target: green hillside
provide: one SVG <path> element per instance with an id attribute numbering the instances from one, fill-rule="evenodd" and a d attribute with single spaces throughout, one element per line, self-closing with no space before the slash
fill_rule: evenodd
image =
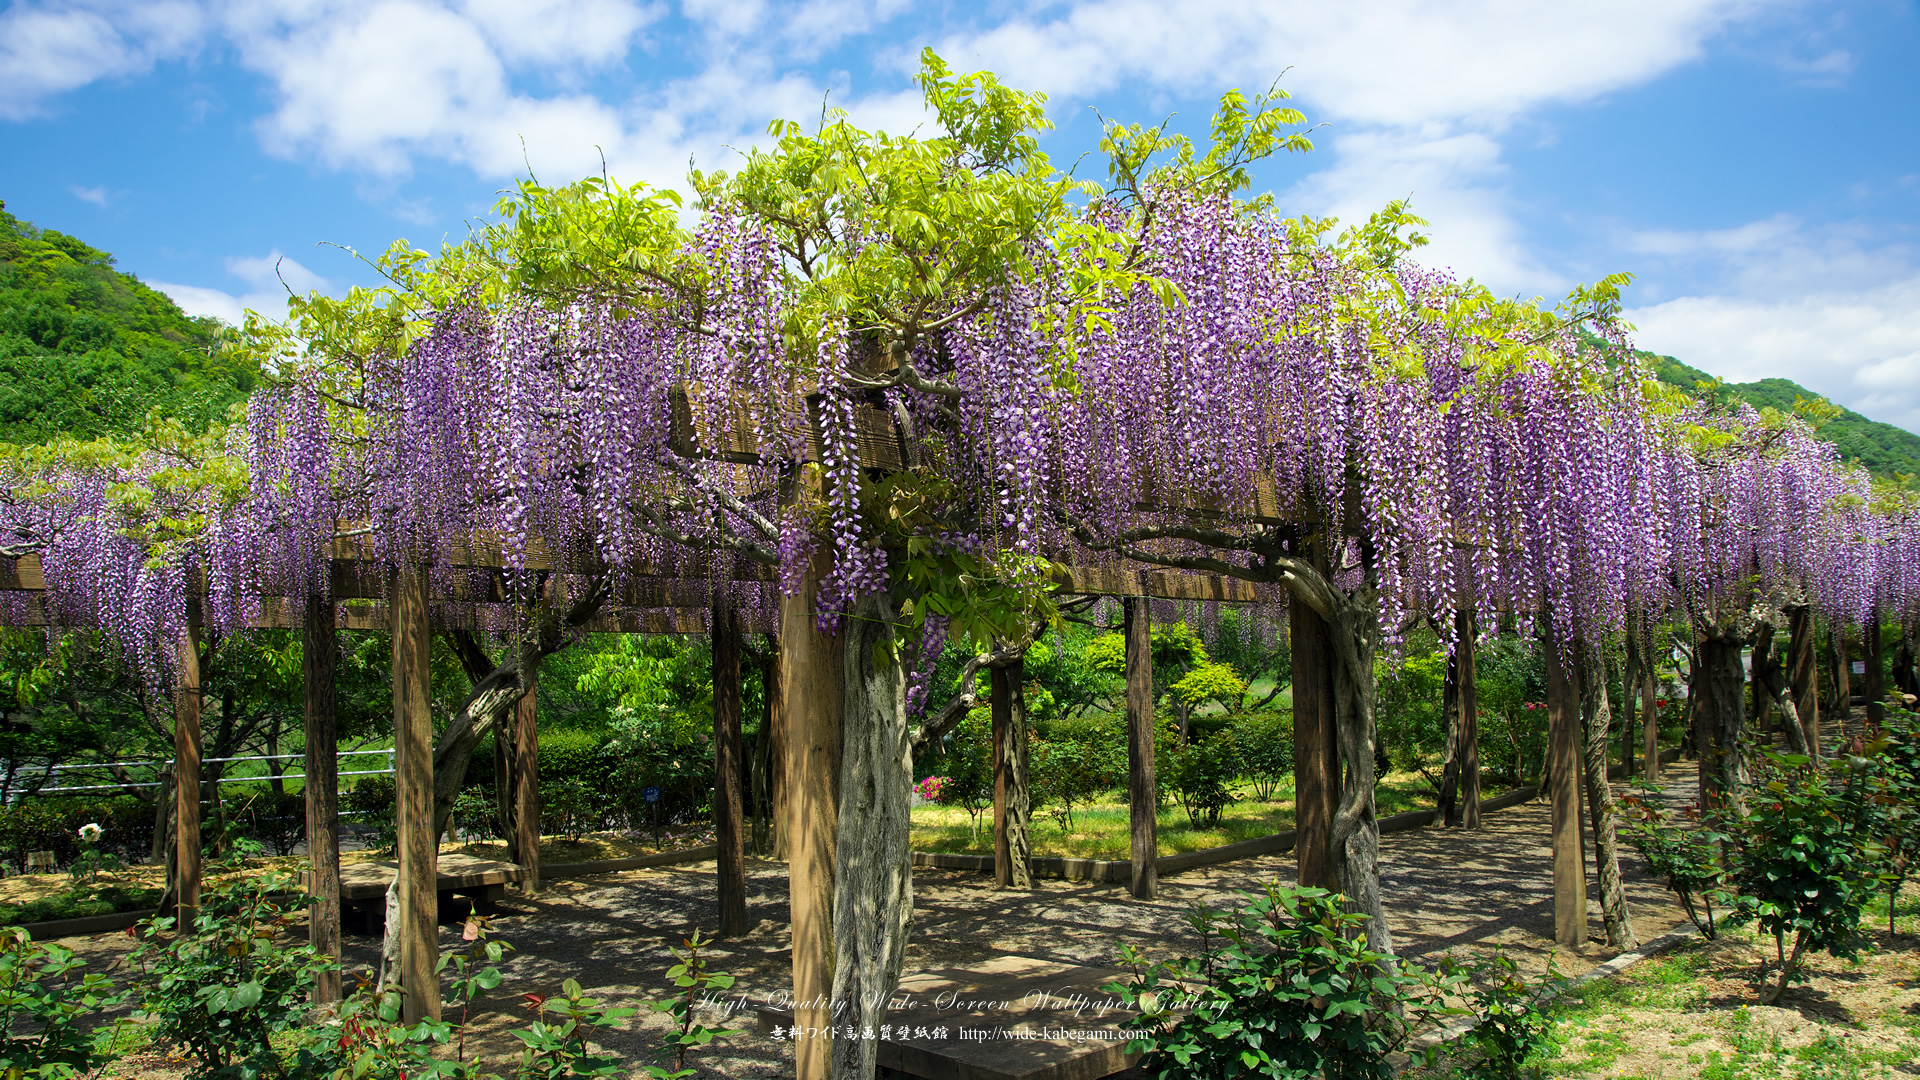
<path id="1" fill-rule="evenodd" d="M 1878 475 L 1890 478 L 1902 473 L 1920 478 L 1920 436 L 1889 424 L 1874 421 L 1849 410 L 1840 410 L 1839 415 L 1819 426 L 1818 436 L 1835 444 L 1846 459 L 1856 461 Z M 1771 407 L 1791 413 L 1797 400 L 1818 398 L 1817 394 L 1787 379 L 1771 378 L 1749 383 L 1725 383 L 1672 357 L 1644 353 L 1653 362 L 1658 378 L 1692 393 L 1711 393 L 1717 400 L 1737 399 L 1757 407 Z M 1703 392 L 1701 383 L 1714 384 Z"/>
<path id="2" fill-rule="evenodd" d="M 215 346 L 221 325 L 216 319 L 187 317 L 169 297 L 114 269 L 112 256 L 63 233 L 39 229 L 12 216 L 0 202 L 0 441 L 40 442 L 62 432 L 83 438 L 133 431 L 154 408 L 198 428 L 220 418 L 252 389 L 256 373 L 225 358 Z"/>

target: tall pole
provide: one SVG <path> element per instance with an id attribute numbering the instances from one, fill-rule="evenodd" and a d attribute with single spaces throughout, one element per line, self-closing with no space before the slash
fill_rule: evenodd
<path id="1" fill-rule="evenodd" d="M 437 971 L 437 849 L 433 813 L 433 736 L 429 678 L 430 636 L 427 601 L 427 577 L 425 567 L 411 564 L 395 568 L 389 590 L 393 659 L 392 682 L 395 749 L 396 825 L 399 860 L 397 886 L 399 959 L 403 1022 L 440 1019 L 441 1005 Z"/>
<path id="2" fill-rule="evenodd" d="M 536 895 L 541 889 L 541 867 L 540 844 L 541 807 L 538 788 L 538 661 L 529 657 L 523 658 L 519 675 L 523 692 L 515 703 L 512 719 L 510 764 L 511 770 L 510 784 L 516 860 L 522 869 L 521 888 L 524 895 Z"/>
<path id="3" fill-rule="evenodd" d="M 1155 771 L 1155 730 L 1150 608 L 1145 597 L 1127 597 L 1124 602 L 1126 703 L 1128 727 L 1130 838 L 1131 867 L 1130 892 L 1137 899 L 1151 899 L 1157 895 L 1157 821 L 1158 799 Z"/>
<path id="4" fill-rule="evenodd" d="M 1885 672 L 1881 612 L 1876 608 L 1869 613 L 1865 633 L 1863 656 L 1865 667 L 1862 683 L 1867 721 L 1872 731 L 1881 731 L 1885 722 Z"/>
<path id="5" fill-rule="evenodd" d="M 1568 670 L 1567 644 L 1551 628 L 1544 639 L 1549 734 L 1549 788 L 1551 796 L 1555 937 L 1559 944 L 1578 947 L 1587 941 L 1587 893 L 1580 819 L 1580 716 L 1577 684 Z"/>
<path id="6" fill-rule="evenodd" d="M 786 712 L 787 755 L 787 837 L 795 1025 L 803 1030 L 829 1033 L 795 1039 L 795 1074 L 798 1080 L 827 1080 L 832 1070 L 831 1004 L 834 971 L 833 904 L 842 737 L 841 718 L 845 679 L 842 639 L 821 632 L 816 625 L 815 599 L 830 556 L 816 555 L 796 594 L 783 596 L 780 633 L 781 708 Z"/>
<path id="7" fill-rule="evenodd" d="M 742 764 L 740 658 L 741 648 L 739 614 L 733 606 L 716 600 L 712 610 L 712 644 L 715 772 L 714 815 L 717 856 L 719 938 L 742 937 L 747 931 Z"/>
<path id="8" fill-rule="evenodd" d="M 328 596 L 310 595 L 305 604 L 302 647 L 304 684 L 304 798 L 311 906 L 308 913 L 310 946 L 319 954 L 339 960 L 341 927 L 338 828 L 338 753 L 335 680 L 337 647 L 334 605 Z M 341 999 L 341 974 L 337 968 L 317 974 L 312 998 L 320 1004 Z"/>
<path id="9" fill-rule="evenodd" d="M 190 931 L 200 903 L 201 881 L 201 823 L 200 802 L 202 745 L 201 718 L 202 695 L 200 661 L 200 631 L 197 607 L 190 605 L 188 622 L 178 638 L 176 662 L 174 787 L 175 793 L 175 875 L 178 929 Z"/>

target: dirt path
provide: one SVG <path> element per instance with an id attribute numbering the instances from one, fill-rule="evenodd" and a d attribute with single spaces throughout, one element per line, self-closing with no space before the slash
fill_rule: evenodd
<path id="1" fill-rule="evenodd" d="M 530 1021 L 519 994 L 555 991 L 570 976 L 606 1003 L 643 1008 L 666 991 L 669 953 L 695 926 L 710 927 L 716 922 L 714 864 L 702 863 L 554 883 L 537 899 L 511 899 L 496 922 L 497 934 L 515 946 L 499 996 L 480 1005 L 474 1018 L 483 1054 L 501 1066 L 514 1045 L 502 1032 Z M 970 966 L 997 952 L 1111 967 L 1123 941 L 1160 954 L 1179 954 L 1197 945 L 1184 916 L 1194 902 L 1221 908 L 1267 880 L 1294 878 L 1292 856 L 1280 855 L 1203 868 L 1165 878 L 1157 901 L 1136 902 L 1118 885 L 1046 881 L 1029 894 L 995 891 L 987 874 L 924 870 L 916 873 L 915 923 L 908 967 Z M 1383 894 L 1400 954 L 1428 958 L 1448 950 L 1504 950 L 1529 971 L 1543 971 L 1552 948 L 1550 810 L 1542 801 L 1489 814 L 1478 833 L 1431 828 L 1390 835 L 1382 839 Z M 756 1002 L 790 987 L 785 870 L 780 863 L 749 859 L 749 919 L 757 924 L 747 938 L 710 951 L 715 968 L 737 976 L 736 992 Z M 792 1070 L 787 1046 L 750 1032 L 700 1056 L 704 1076 L 783 1077 Z M 1643 943 L 1671 929 L 1684 918 L 1630 850 L 1622 859 L 1635 927 Z M 632 1062 L 646 1060 L 667 1027 L 665 1017 L 645 1012 L 605 1041 Z M 1559 949 L 1557 966 L 1569 975 L 1607 959 L 1597 899 L 1590 899 L 1592 941 L 1576 955 Z M 356 970 L 374 962 L 377 941 L 348 937 L 348 962 Z M 103 958 L 126 947 L 123 935 L 71 943 Z M 1670 768 L 1668 778 L 1676 793 L 1691 790 L 1691 770 Z M 442 948 L 460 948 L 458 928 L 443 928 Z"/>

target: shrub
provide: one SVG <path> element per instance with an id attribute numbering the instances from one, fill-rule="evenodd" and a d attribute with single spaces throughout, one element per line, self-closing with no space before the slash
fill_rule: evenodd
<path id="1" fill-rule="evenodd" d="M 1697 819 L 1689 826 L 1656 803 L 1659 786 L 1642 778 L 1635 782 L 1641 793 L 1623 797 L 1628 842 L 1638 850 L 1654 873 L 1667 877 L 1668 887 L 1680 899 L 1684 912 L 1707 940 L 1714 939 L 1717 931 L 1714 901 L 1722 896 L 1727 874 L 1719 853 L 1727 837 Z"/>
<path id="2" fill-rule="evenodd" d="M 1137 1026 L 1147 1033 L 1129 1042 L 1127 1051 L 1142 1053 L 1141 1074 L 1161 1080 L 1224 1080 L 1235 1077 L 1308 1078 L 1386 1078 L 1394 1074 L 1387 1058 L 1403 1044 L 1410 1025 L 1404 1013 L 1429 999 L 1422 976 L 1400 972 L 1389 957 L 1370 951 L 1359 931 L 1365 916 L 1345 912 L 1343 899 L 1323 890 L 1297 888 L 1268 882 L 1264 895 L 1227 914 L 1196 905 L 1189 918 L 1201 941 L 1200 955 L 1149 965 L 1132 946 L 1122 946 L 1122 956 L 1134 977 L 1103 988 L 1142 1013 Z M 1176 1003 L 1192 1005 L 1183 1016 L 1175 1011 Z"/>
<path id="3" fill-rule="evenodd" d="M 0 1077 L 82 1075 L 102 1062 L 91 1032 L 83 1029 L 82 1021 L 90 1014 L 117 1004 L 120 999 L 106 975 L 82 972 L 86 963 L 58 944 L 34 942 L 24 930 L 0 928 Z"/>
<path id="4" fill-rule="evenodd" d="M 81 854 L 80 826 L 97 822 L 104 830 L 97 849 L 130 862 L 147 860 L 152 848 L 154 806 L 127 795 L 108 799 L 31 798 L 10 806 L 0 806 L 0 853 L 18 869 L 24 871 L 28 852 L 51 850 L 62 865 L 69 864 Z"/>
<path id="5" fill-rule="evenodd" d="M 1065 833 L 1073 826 L 1073 806 L 1087 804 L 1100 793 L 1112 788 L 1116 782 L 1112 748 L 1074 740 L 1036 740 L 1029 745 L 1029 781 L 1031 802 L 1034 809 L 1047 808 Z"/>
<path id="6" fill-rule="evenodd" d="M 317 974 L 336 965 L 307 945 L 285 947 L 278 938 L 291 926 L 297 906 L 275 898 L 298 890 L 295 881 L 281 874 L 248 876 L 203 892 L 201 906 L 189 931 L 162 937 L 175 926 L 172 918 L 148 920 L 141 944 L 132 955 L 142 1011 L 152 1018 L 155 1039 L 181 1047 L 191 1061 L 189 1078 L 251 1078 L 313 1074 L 322 1065 L 309 1050 L 299 1050 L 292 1068 L 281 1060 L 273 1044 L 274 1037 L 301 1030 L 311 1011 L 309 1000 Z"/>
<path id="7" fill-rule="evenodd" d="M 345 809 L 353 815 L 361 827 L 367 830 L 367 848 L 380 853 L 391 853 L 396 847 L 396 798 L 394 781 L 391 775 L 363 776 L 342 798 Z"/>
<path id="8" fill-rule="evenodd" d="M 1294 764 L 1293 719 L 1290 711 L 1275 710 L 1246 715 L 1237 719 L 1231 730 L 1236 755 L 1245 774 L 1253 782 L 1256 799 L 1270 800 L 1280 788 L 1291 781 Z"/>
<path id="9" fill-rule="evenodd" d="M 938 799 L 944 805 L 957 805 L 968 811 L 974 834 L 978 832 L 980 813 L 992 804 L 991 719 L 989 710 L 975 709 L 962 719 L 949 739 L 943 763 L 944 779 Z"/>
<path id="10" fill-rule="evenodd" d="M 1515 962 L 1502 953 L 1469 967 L 1447 957 L 1442 958 L 1437 986 L 1443 994 L 1461 987 L 1467 990 L 1465 1008 L 1476 1020 L 1459 1044 L 1481 1055 L 1481 1067 L 1472 1074 L 1494 1080 L 1519 1080 L 1535 1073 L 1526 1064 L 1550 1048 L 1556 1021 L 1542 1005 L 1542 991 L 1519 976 Z M 1551 984 L 1565 985 L 1549 956 L 1547 974 Z"/>
<path id="11" fill-rule="evenodd" d="M 1164 774 L 1164 783 L 1177 797 L 1186 811 L 1190 824 L 1197 828 L 1217 827 L 1223 810 L 1241 795 L 1230 787 L 1240 772 L 1233 739 L 1221 733 L 1180 748 L 1169 757 Z"/>
<path id="12" fill-rule="evenodd" d="M 1752 805 L 1733 830 L 1738 846 L 1730 877 L 1740 892 L 1730 922 L 1753 922 L 1775 940 L 1779 974 L 1777 982 L 1762 995 L 1766 1004 L 1778 1000 L 1789 982 L 1803 977 L 1801 958 L 1809 948 L 1842 958 L 1853 956 L 1859 949 L 1858 929 L 1863 905 L 1875 886 L 1882 849 L 1872 834 L 1877 763 L 1860 756 L 1836 758 L 1828 767 L 1842 777 L 1838 785 L 1822 780 L 1806 757 L 1768 754 L 1768 771 L 1773 774 L 1761 789 L 1749 795 Z"/>

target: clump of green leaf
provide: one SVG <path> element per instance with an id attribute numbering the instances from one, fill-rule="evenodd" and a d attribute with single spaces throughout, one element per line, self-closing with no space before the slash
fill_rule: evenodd
<path id="1" fill-rule="evenodd" d="M 26 931 L 16 928 L 0 928 L 0 1076 L 57 1078 L 82 1075 L 106 1062 L 91 1033 L 82 1027 L 83 1019 L 122 1000 L 105 974 L 83 972 L 85 963 L 59 944 L 35 942 Z"/>
<path id="2" fill-rule="evenodd" d="M 656 1065 L 644 1067 L 644 1075 L 659 1080 L 679 1080 L 696 1075 L 697 1070 L 686 1066 L 686 1056 L 690 1049 L 707 1046 L 716 1039 L 738 1034 L 738 1030 L 708 1027 L 696 1021 L 693 1015 L 699 999 L 713 992 L 731 989 L 735 980 L 731 975 L 708 970 L 708 963 L 700 954 L 700 947 L 712 943 L 696 932 L 684 942 L 684 949 L 671 950 L 676 962 L 666 973 L 681 992 L 652 1006 L 655 1011 L 669 1013 L 678 1023 L 678 1028 L 664 1039 L 664 1051 L 673 1056 L 672 1068 Z"/>
<path id="3" fill-rule="evenodd" d="M 318 974 L 335 966 L 331 959 L 304 945 L 289 945 L 281 940 L 301 905 L 280 899 L 296 890 L 293 880 L 281 874 L 262 874 L 205 890 L 191 926 L 176 934 L 173 918 L 155 918 L 144 924 L 144 935 L 129 961 L 140 973 L 135 979 L 140 1010 L 152 1018 L 154 1039 L 180 1047 L 191 1062 L 189 1078 L 271 1078 L 316 1076 L 325 1060 L 304 1047 L 283 1060 L 274 1041 L 302 1031 L 311 1016 L 310 994 Z"/>
<path id="4" fill-rule="evenodd" d="M 1360 931 L 1366 916 L 1345 912 L 1343 899 L 1324 890 L 1295 888 L 1273 882 L 1237 910 L 1221 913 L 1196 905 L 1188 917 L 1203 941 L 1199 956 L 1149 964 L 1133 946 L 1122 946 L 1123 959 L 1134 973 L 1131 979 L 1104 987 L 1141 1014 L 1136 1026 L 1147 1033 L 1128 1042 L 1129 1053 L 1142 1053 L 1141 1072 L 1158 1080 L 1211 1080 L 1246 1076 L 1288 1080 L 1386 1078 L 1394 1074 L 1387 1058 L 1407 1040 L 1410 1012 L 1417 1019 L 1433 1000 L 1426 975 L 1402 971 L 1391 957 L 1368 948 Z"/>

